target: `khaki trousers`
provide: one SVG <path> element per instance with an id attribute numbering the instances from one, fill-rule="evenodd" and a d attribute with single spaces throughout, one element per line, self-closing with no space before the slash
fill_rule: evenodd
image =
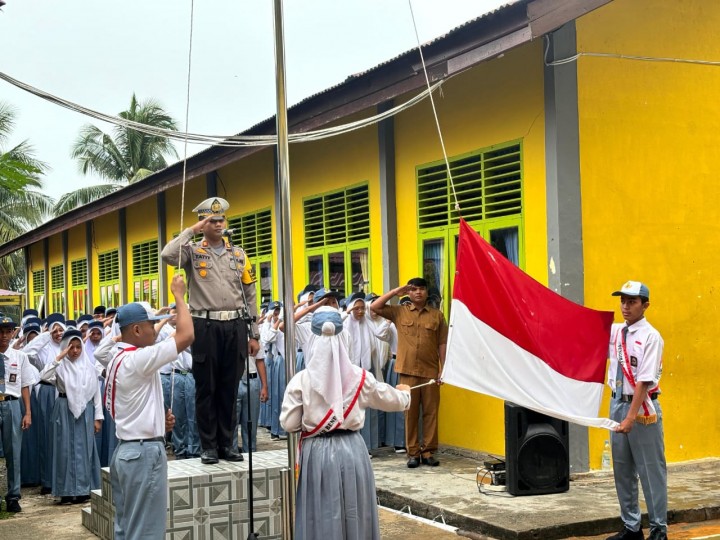
<path id="1" fill-rule="evenodd" d="M 438 384 L 431 384 L 411 391 L 411 402 L 410 407 L 405 414 L 405 422 L 406 444 L 408 457 L 421 457 L 426 458 L 431 456 L 437 451 L 438 445 L 437 423 L 440 398 L 440 392 Z M 428 382 L 431 378 L 418 377 L 400 373 L 398 384 L 406 384 L 411 387 Z M 423 438 L 422 442 L 418 441 L 418 421 L 422 404 L 422 426 Z"/>

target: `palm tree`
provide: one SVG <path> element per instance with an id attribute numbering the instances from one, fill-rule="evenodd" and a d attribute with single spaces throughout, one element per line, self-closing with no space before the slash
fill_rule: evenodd
<path id="1" fill-rule="evenodd" d="M 166 155 L 177 158 L 177 152 L 168 138 L 145 134 L 133 129 L 120 126 L 114 127 L 112 137 L 93 125 L 86 125 L 81 128 L 79 136 L 71 151 L 71 157 L 78 160 L 79 170 L 84 174 L 95 174 L 108 183 L 79 189 L 64 195 L 59 199 L 54 210 L 56 216 L 79 206 L 84 205 L 113 192 L 127 184 L 136 182 L 159 170 L 167 167 Z M 160 128 L 177 130 L 177 123 L 153 98 L 140 103 L 133 93 L 129 109 L 118 114 L 121 118 Z"/>
<path id="2" fill-rule="evenodd" d="M 15 125 L 15 112 L 8 104 L 0 103 L 0 244 L 3 244 L 39 225 L 51 214 L 54 201 L 49 197 L 35 190 L 43 187 L 41 176 L 48 170 L 48 166 L 34 157 L 32 147 L 26 140 L 7 150 L 3 150 Z M 0 288 L 20 290 L 24 284 L 24 262 L 22 253 L 16 252 L 0 259 Z"/>

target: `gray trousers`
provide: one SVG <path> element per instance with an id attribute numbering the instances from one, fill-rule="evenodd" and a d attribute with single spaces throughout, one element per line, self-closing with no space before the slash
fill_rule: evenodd
<path id="1" fill-rule="evenodd" d="M 20 404 L 19 400 L 8 400 L 0 402 L 0 434 L 2 438 L 7 471 L 8 490 L 6 496 L 6 500 L 19 499 L 21 495 L 20 489 L 21 483 L 21 445 L 22 441 L 21 418 Z"/>
<path id="2" fill-rule="evenodd" d="M 623 523 L 629 530 L 636 531 L 641 528 L 641 512 L 639 504 L 638 476 L 642 485 L 651 529 L 667 530 L 667 473 L 664 447 L 662 413 L 659 402 L 655 399 L 654 404 L 658 418 L 657 423 L 647 425 L 635 423 L 630 433 L 624 434 L 611 432 L 612 455 L 615 484 Z M 631 404 L 615 399 L 611 399 L 610 418 L 618 422 L 622 421 L 626 416 Z"/>
<path id="3" fill-rule="evenodd" d="M 115 508 L 114 535 L 115 540 L 128 540 L 145 539 L 164 540 L 166 530 L 168 485 L 167 478 L 167 459 L 163 442 L 124 442 L 120 441 L 113 455 L 110 467 L 113 501 Z"/>

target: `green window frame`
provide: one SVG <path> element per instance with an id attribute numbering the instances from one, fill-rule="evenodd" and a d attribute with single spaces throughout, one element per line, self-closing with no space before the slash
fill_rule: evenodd
<path id="1" fill-rule="evenodd" d="M 347 296 L 358 291 L 371 292 L 370 267 L 370 219 L 369 186 L 366 182 L 303 199 L 303 212 L 306 254 L 306 282 L 337 289 Z"/>
<path id="2" fill-rule="evenodd" d="M 273 294 L 272 257 L 272 213 L 270 207 L 261 210 L 232 217 L 228 219 L 228 227 L 236 231 L 231 238 L 233 244 L 242 247 L 248 256 L 253 267 L 256 278 L 256 297 L 259 303 L 272 300 Z"/>
<path id="3" fill-rule="evenodd" d="M 53 312 L 62 313 L 64 314 L 66 305 L 65 300 L 65 280 L 64 265 L 60 264 L 50 268 L 51 282 L 50 286 L 51 300 L 51 308 Z"/>
<path id="4" fill-rule="evenodd" d="M 79 259 L 71 261 L 71 292 L 72 300 L 73 318 L 76 319 L 81 315 L 87 313 L 88 307 L 88 282 L 87 259 Z"/>
<path id="5" fill-rule="evenodd" d="M 120 286 L 120 275 L 119 250 L 116 249 L 98 254 L 98 272 L 100 292 L 100 304 L 109 307 L 119 307 L 121 295 Z"/>
<path id="6" fill-rule="evenodd" d="M 521 140 L 515 140 L 449 158 L 450 168 L 461 213 L 466 222 L 502 253 L 521 268 L 525 267 L 523 216 L 523 149 Z M 416 166 L 418 222 L 419 273 L 428 281 L 428 287 L 438 287 L 442 301 L 439 306 L 448 315 L 455 272 L 459 229 L 459 215 L 455 208 L 455 198 L 449 181 L 446 163 L 443 160 Z"/>
<path id="7" fill-rule="evenodd" d="M 146 301 L 155 309 L 159 309 L 159 274 L 158 265 L 159 257 L 158 240 L 150 240 L 132 245 L 132 278 L 134 301 Z"/>
<path id="8" fill-rule="evenodd" d="M 43 307 L 45 296 L 45 271 L 43 270 L 32 271 L 33 289 L 33 308 L 41 312 Z"/>

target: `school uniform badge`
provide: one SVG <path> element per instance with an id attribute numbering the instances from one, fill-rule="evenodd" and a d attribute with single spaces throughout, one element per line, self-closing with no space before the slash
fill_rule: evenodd
<path id="1" fill-rule="evenodd" d="M 631 356 L 630 359 L 630 363 L 632 367 L 637 367 L 638 362 L 636 357 L 635 356 Z"/>

